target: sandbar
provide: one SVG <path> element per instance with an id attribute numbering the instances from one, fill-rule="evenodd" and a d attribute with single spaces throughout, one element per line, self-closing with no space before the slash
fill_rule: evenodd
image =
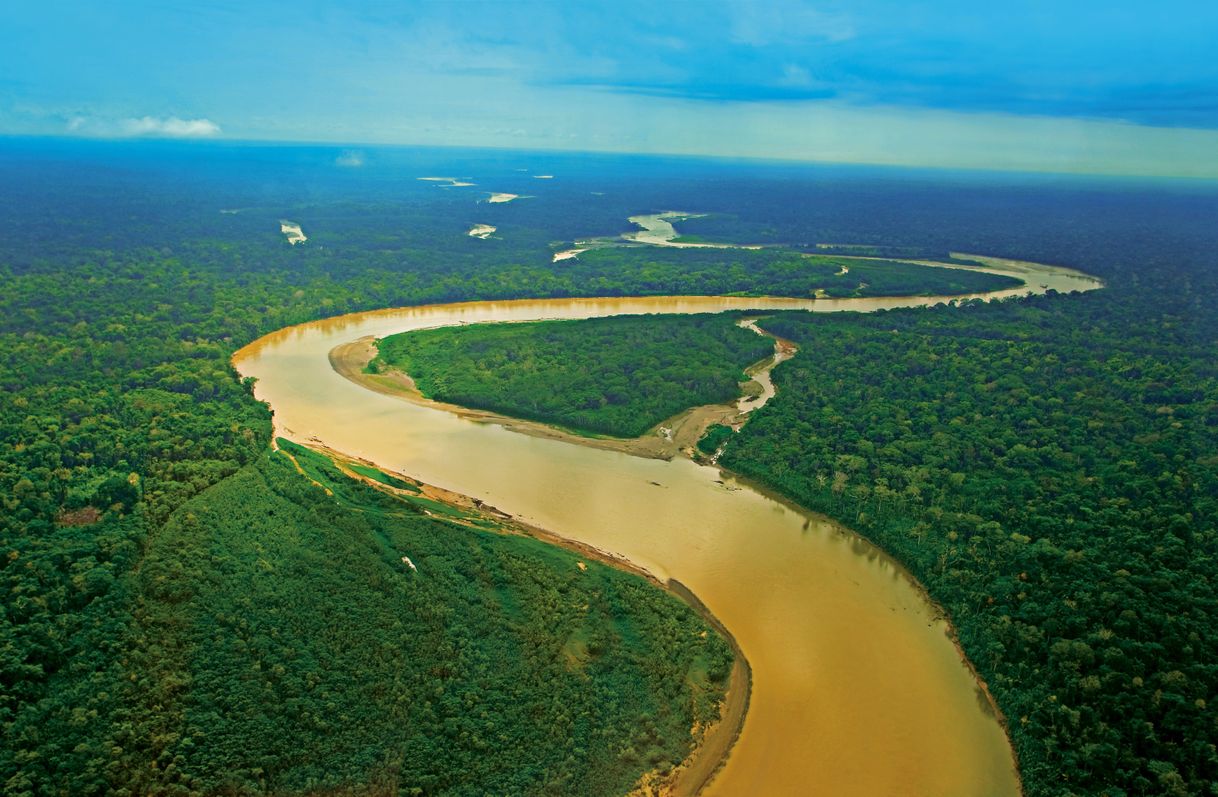
<path id="1" fill-rule="evenodd" d="M 307 237 L 302 231 L 301 226 L 297 223 L 285 220 L 280 220 L 281 233 L 285 235 L 289 243 L 293 246 L 306 241 Z"/>
<path id="2" fill-rule="evenodd" d="M 583 248 L 573 248 L 557 252 L 553 255 L 552 262 L 559 262 L 564 260 L 573 259 L 583 252 L 588 251 L 587 247 Z"/>
<path id="3" fill-rule="evenodd" d="M 418 180 L 437 183 L 441 187 L 445 188 L 456 187 L 463 187 L 474 186 L 476 183 L 464 181 L 458 178 L 452 177 L 428 176 L 415 178 Z"/>

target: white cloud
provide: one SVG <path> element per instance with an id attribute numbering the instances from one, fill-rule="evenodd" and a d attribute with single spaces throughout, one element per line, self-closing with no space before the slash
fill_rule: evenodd
<path id="1" fill-rule="evenodd" d="M 336 166 L 351 168 L 358 168 L 363 166 L 365 162 L 365 156 L 363 152 L 352 150 L 345 150 L 335 160 Z"/>
<path id="2" fill-rule="evenodd" d="M 112 117 L 75 114 L 66 117 L 65 131 L 75 136 L 106 138 L 140 137 L 157 138 L 207 138 L 221 134 L 220 126 L 205 118 L 185 120 L 174 116 L 163 118 L 149 116 L 118 119 Z"/>
<path id="3" fill-rule="evenodd" d="M 186 120 L 175 117 L 161 118 L 146 116 L 138 118 L 129 118 L 121 122 L 120 129 L 123 135 L 138 136 L 180 138 L 198 138 L 215 136 L 221 132 L 221 128 L 215 123 L 205 118 Z"/>

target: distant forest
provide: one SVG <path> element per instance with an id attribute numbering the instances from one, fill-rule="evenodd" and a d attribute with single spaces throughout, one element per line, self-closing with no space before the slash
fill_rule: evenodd
<path id="1" fill-rule="evenodd" d="M 690 236 L 805 246 L 819 242 L 981 253 L 1075 266 L 1106 279 L 1103 292 L 858 317 L 777 316 L 766 323 L 802 344 L 804 352 L 776 371 L 780 395 L 730 441 L 723 462 L 855 527 L 906 563 L 957 622 L 966 649 L 1008 716 L 1027 795 L 1212 795 L 1218 782 L 1216 528 L 1218 193 L 1208 184 L 1133 182 L 448 151 L 370 151 L 365 171 L 336 169 L 334 149 L 11 141 L 0 146 L 0 539 L 0 728 L 0 777 L 11 795 L 351 791 L 373 785 L 407 794 L 566 793 L 573 776 L 592 794 L 621 793 L 621 784 L 682 754 L 692 716 L 687 672 L 725 673 L 727 648 L 689 634 L 700 622 L 674 600 L 635 579 L 600 567 L 581 583 L 563 551 L 427 520 L 351 482 L 330 499 L 269 451 L 271 419 L 228 364 L 238 346 L 288 324 L 374 307 L 472 299 L 576 294 L 610 284 L 623 293 L 715 292 L 738 259 L 636 250 L 551 263 L 552 253 L 582 238 L 626 232 L 631 214 L 676 209 L 709 213 L 679 226 Z M 576 703 L 562 653 L 593 641 L 596 699 Z M 418 549 L 442 582 L 469 588 L 425 597 L 394 562 Z M 525 638 L 544 652 L 513 671 L 486 667 Z M 562 735 L 546 763 L 527 763 L 510 739 L 537 740 Z M 414 179 L 434 172 L 475 175 L 478 189 L 441 189 Z M 535 195 L 503 206 L 477 202 L 482 188 Z M 525 161 L 557 176 L 543 190 L 514 171 Z M 298 222 L 310 240 L 292 248 L 278 231 L 281 217 Z M 464 234 L 474 222 L 500 227 L 487 241 Z M 581 599 L 593 607 L 584 627 L 567 610 Z M 515 618 L 491 630 L 478 615 Z M 762 278 L 735 291 L 773 291 Z"/>

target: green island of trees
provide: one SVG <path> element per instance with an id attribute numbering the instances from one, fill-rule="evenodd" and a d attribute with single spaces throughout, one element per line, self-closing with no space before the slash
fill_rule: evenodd
<path id="1" fill-rule="evenodd" d="M 378 356 L 369 364 L 372 371 L 394 368 L 409 373 L 422 393 L 432 399 L 559 425 L 579 432 L 626 437 L 639 437 L 660 422 L 692 406 L 732 401 L 739 395 L 745 367 L 773 354 L 773 341 L 736 325 L 734 315 L 705 314 L 688 316 L 657 315 L 511 324 L 483 324 L 417 331 L 390 336 L 378 342 Z"/>
<path id="2" fill-rule="evenodd" d="M 695 446 L 703 454 L 710 456 L 714 454 L 733 437 L 734 431 L 732 427 L 720 424 L 712 424 L 706 430 Z"/>

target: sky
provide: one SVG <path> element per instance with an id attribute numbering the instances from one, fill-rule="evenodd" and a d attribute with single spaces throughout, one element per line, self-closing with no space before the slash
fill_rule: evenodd
<path id="1" fill-rule="evenodd" d="M 758 0 L 366 2 L 355 0 L 6 0 L 0 3 L 0 134 L 128 138 L 147 137 L 457 146 L 678 154 L 939 167 L 1218 178 L 1218 3 L 1213 0 L 1010 0 L 1002 3 L 900 0 L 821 2 Z"/>

